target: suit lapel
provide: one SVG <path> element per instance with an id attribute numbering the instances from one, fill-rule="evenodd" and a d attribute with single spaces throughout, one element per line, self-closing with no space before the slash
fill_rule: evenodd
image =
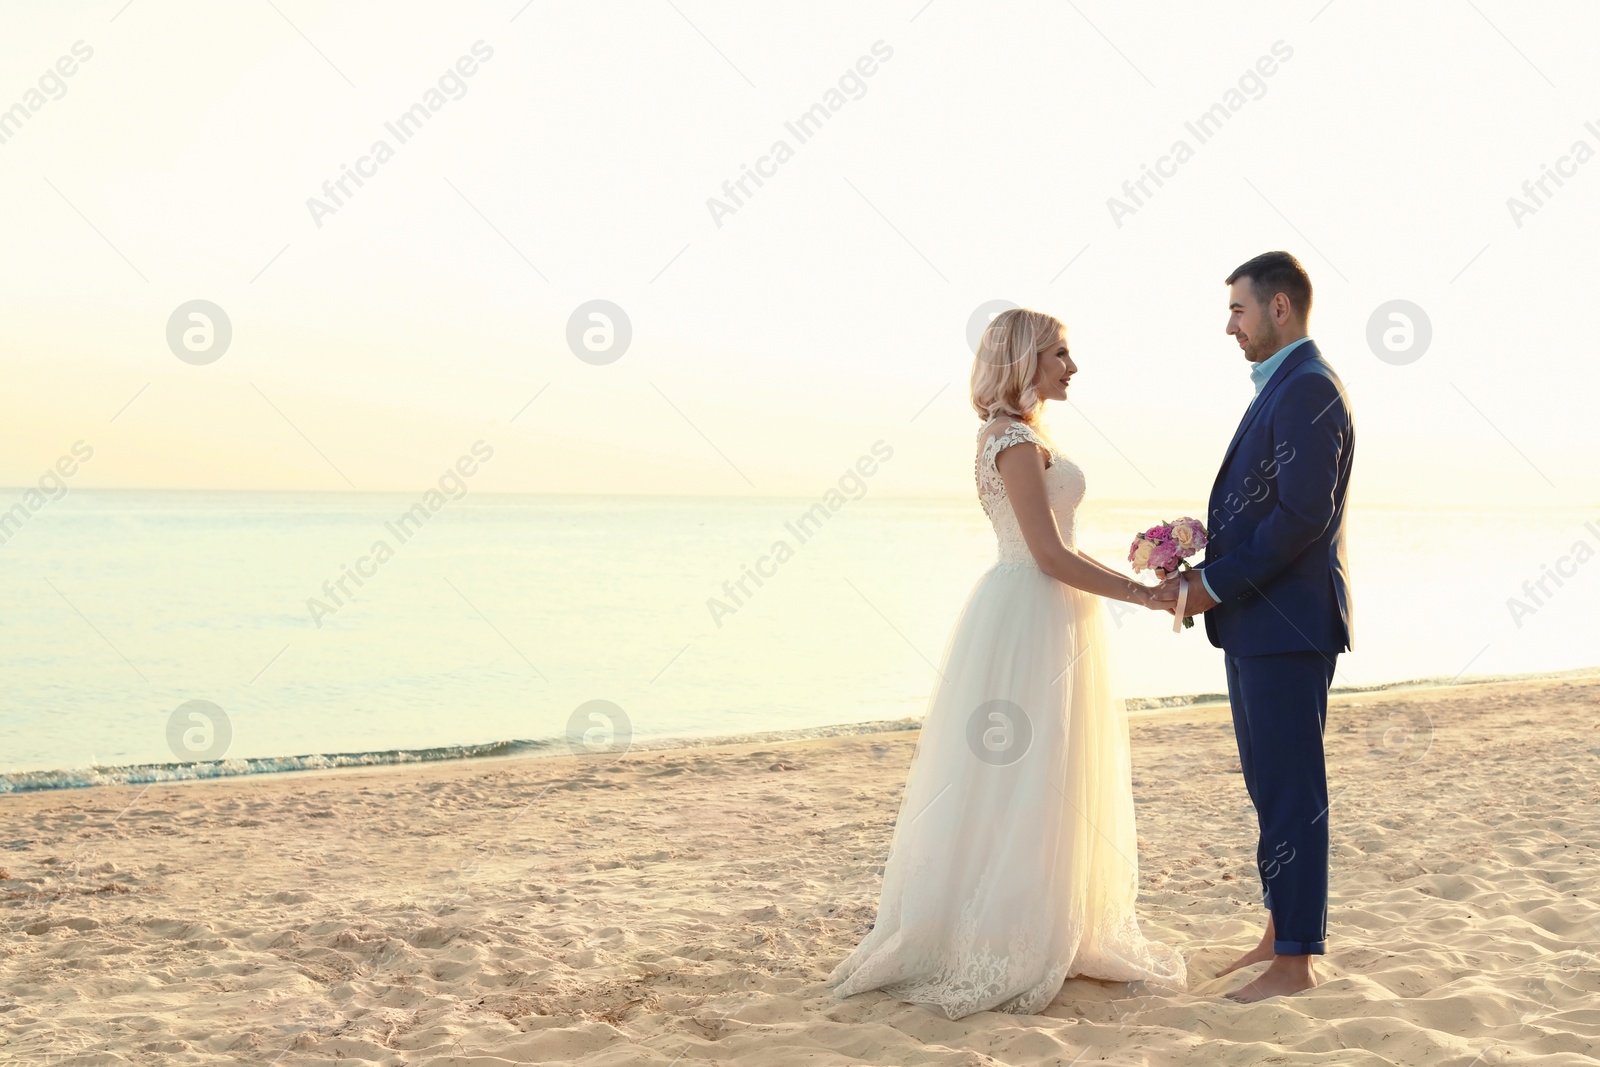
<path id="1" fill-rule="evenodd" d="M 1258 396 L 1253 399 L 1226 450 L 1213 486 L 1213 495 L 1221 481 L 1235 451 L 1246 431 L 1263 411 L 1270 396 L 1299 364 L 1319 355 L 1314 341 L 1308 338 L 1292 351 L 1271 377 Z"/>

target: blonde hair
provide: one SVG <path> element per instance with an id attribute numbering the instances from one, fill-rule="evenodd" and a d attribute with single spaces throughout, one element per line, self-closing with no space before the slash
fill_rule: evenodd
<path id="1" fill-rule="evenodd" d="M 971 404 L 985 422 L 1001 415 L 1011 415 L 1031 425 L 1036 423 L 1044 402 L 1038 395 L 1034 385 L 1038 367 L 1038 353 L 1058 342 L 1064 327 L 1060 320 L 1041 312 L 1023 308 L 1012 308 L 998 314 L 984 331 L 974 359 L 970 384 Z"/>

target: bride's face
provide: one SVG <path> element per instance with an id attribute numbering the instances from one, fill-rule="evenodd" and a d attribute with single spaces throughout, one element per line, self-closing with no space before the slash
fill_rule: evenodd
<path id="1" fill-rule="evenodd" d="M 1066 400 L 1069 379 L 1078 369 L 1071 359 L 1068 350 L 1066 333 L 1064 326 L 1057 339 L 1039 352 L 1037 373 L 1034 383 L 1035 390 L 1042 399 L 1053 400 Z"/>

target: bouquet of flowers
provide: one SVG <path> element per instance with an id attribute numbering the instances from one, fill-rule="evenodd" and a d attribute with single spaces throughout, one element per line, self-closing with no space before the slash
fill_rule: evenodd
<path id="1" fill-rule="evenodd" d="M 1136 574 L 1147 568 L 1158 569 L 1169 575 L 1178 571 L 1192 569 L 1186 559 L 1205 547 L 1207 540 L 1205 528 L 1200 521 L 1189 516 L 1154 526 L 1134 538 L 1128 557 Z M 1193 619 L 1185 616 L 1182 620 L 1182 627 L 1193 627 Z"/>

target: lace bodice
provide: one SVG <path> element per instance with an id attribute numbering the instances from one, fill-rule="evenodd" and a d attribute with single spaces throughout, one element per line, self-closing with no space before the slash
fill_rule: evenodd
<path id="1" fill-rule="evenodd" d="M 995 530 L 1001 563 L 1034 562 L 1026 543 L 997 468 L 996 459 L 1001 451 L 1014 445 L 1030 443 L 1046 448 L 1048 455 L 1045 479 L 1049 503 L 1063 542 L 1069 548 L 1075 548 L 1075 514 L 1086 493 L 1086 483 L 1082 470 L 1025 423 L 1018 421 L 1003 424 L 993 420 L 980 430 L 975 470 L 978 497 Z"/>

